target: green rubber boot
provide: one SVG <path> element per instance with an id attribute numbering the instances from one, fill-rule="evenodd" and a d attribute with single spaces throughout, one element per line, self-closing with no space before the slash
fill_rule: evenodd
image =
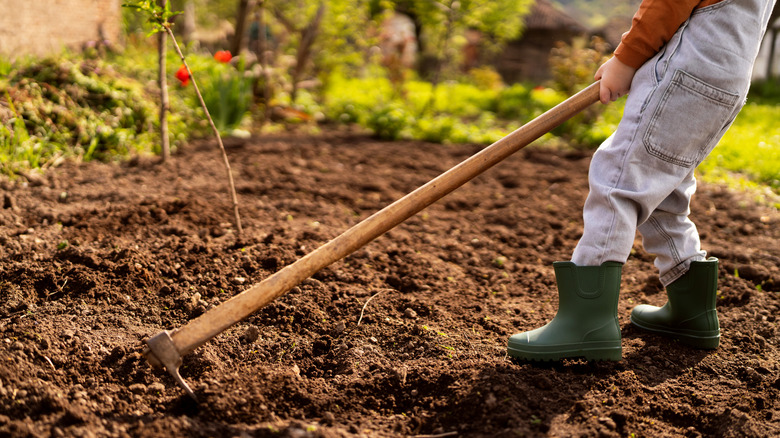
<path id="1" fill-rule="evenodd" d="M 688 272 L 667 287 L 668 302 L 662 307 L 643 305 L 636 306 L 631 312 L 631 323 L 639 328 L 678 339 L 684 344 L 703 349 L 716 349 L 719 344 L 720 333 L 716 307 L 718 259 L 712 257 L 707 260 L 692 262 Z"/>
<path id="2" fill-rule="evenodd" d="M 528 360 L 559 360 L 565 358 L 583 357 L 588 360 L 608 360 L 617 361 L 622 359 L 621 335 L 617 315 L 617 305 L 621 279 L 622 263 L 607 262 L 599 266 L 578 266 L 571 262 L 554 262 L 554 266 L 559 295 L 559 309 L 553 320 L 543 327 L 511 336 L 508 341 L 508 354 L 514 358 Z"/>

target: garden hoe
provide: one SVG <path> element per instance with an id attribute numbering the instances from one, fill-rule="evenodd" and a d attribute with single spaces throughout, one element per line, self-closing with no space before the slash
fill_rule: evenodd
<path id="1" fill-rule="evenodd" d="M 153 366 L 164 367 L 192 398 L 196 399 L 194 393 L 178 372 L 182 357 L 287 292 L 301 282 L 327 266 L 347 256 L 516 152 L 599 100 L 599 81 L 583 90 L 412 192 L 369 217 L 304 257 L 207 312 L 178 329 L 171 331 L 165 330 L 146 340 L 147 347 L 143 354 Z"/>

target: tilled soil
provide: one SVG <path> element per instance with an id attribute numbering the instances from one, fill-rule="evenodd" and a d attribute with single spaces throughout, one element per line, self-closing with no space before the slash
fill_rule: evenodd
<path id="1" fill-rule="evenodd" d="M 181 436 L 395 437 L 400 436 L 780 436 L 780 373 L 777 317 L 780 305 L 780 212 L 759 205 L 751 195 L 702 184 L 691 208 L 707 251 L 721 260 L 718 308 L 722 331 L 721 347 L 714 351 L 695 350 L 633 328 L 628 321 L 630 309 L 638 303 L 662 304 L 666 299 L 649 255 L 638 240 L 624 271 L 619 309 L 624 357 L 620 362 L 515 363 L 506 357 L 506 339 L 513 333 L 541 326 L 556 314 L 557 296 L 551 262 L 568 259 L 582 230 L 581 209 L 587 193 L 588 153 L 528 147 L 358 251 L 315 275 L 185 357 L 181 372 L 201 401 L 195 406 L 165 371 L 151 368 L 141 354 L 144 339 L 165 329 L 175 329 L 303 256 L 479 150 L 477 146 L 380 141 L 342 131 L 313 136 L 291 133 L 268 135 L 229 145 L 245 233 L 237 239 L 221 157 L 213 142 L 196 142 L 180 150 L 167 165 L 142 159 L 123 164 L 67 163 L 41 177 L 4 182 L 0 223 L 0 436 L 164 437 Z"/>

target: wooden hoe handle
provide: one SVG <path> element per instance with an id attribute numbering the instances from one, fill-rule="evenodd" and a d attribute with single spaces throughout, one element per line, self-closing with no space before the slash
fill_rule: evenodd
<path id="1" fill-rule="evenodd" d="M 205 313 L 173 332 L 167 332 L 180 357 L 187 354 L 225 330 L 271 302 L 320 270 L 347 256 L 519 150 L 599 100 L 599 81 L 573 96 L 412 192 L 357 224 L 329 242 L 290 265 Z M 148 349 L 144 352 L 150 362 L 159 366 L 163 362 Z"/>

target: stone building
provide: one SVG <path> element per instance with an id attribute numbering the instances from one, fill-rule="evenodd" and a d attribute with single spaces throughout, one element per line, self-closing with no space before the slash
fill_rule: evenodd
<path id="1" fill-rule="evenodd" d="M 121 0 L 0 0 L 0 56 L 14 58 L 26 55 L 40 56 L 58 52 L 64 48 L 81 48 L 88 45 L 104 43 L 115 44 L 119 42 L 121 31 Z"/>

